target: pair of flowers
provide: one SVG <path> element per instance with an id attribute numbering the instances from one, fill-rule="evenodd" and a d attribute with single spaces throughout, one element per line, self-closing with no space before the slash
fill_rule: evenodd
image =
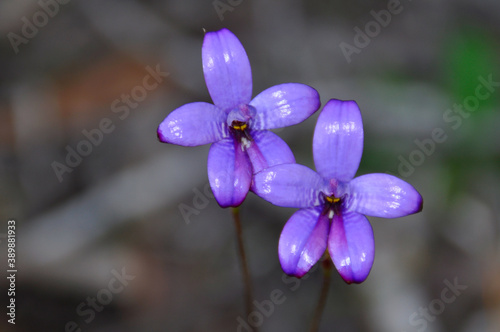
<path id="1" fill-rule="evenodd" d="M 184 105 L 170 113 L 158 127 L 158 138 L 163 142 L 187 146 L 194 146 L 212 143 L 208 157 L 208 178 L 216 200 L 223 207 L 235 207 L 241 205 L 249 190 L 278 206 L 300 208 L 286 223 L 279 240 L 279 259 L 285 273 L 301 278 L 327 251 L 341 276 L 348 283 L 361 283 L 367 278 L 374 261 L 374 240 L 372 228 L 365 215 L 389 218 L 399 217 L 418 212 L 422 209 L 422 197 L 411 185 L 393 176 L 385 174 L 369 174 L 354 178 L 361 159 L 363 147 L 363 130 L 361 114 L 357 104 L 353 101 L 330 100 L 324 107 L 317 121 L 313 139 L 313 155 L 317 172 L 296 163 L 292 152 L 283 140 L 268 130 L 298 124 L 318 110 L 321 104 L 317 91 L 307 85 L 292 83 L 276 85 L 262 92 L 252 99 L 252 80 L 250 64 L 245 51 L 237 37 L 226 29 L 215 32 L 206 32 L 202 49 L 203 70 L 207 87 L 214 103 L 195 102 Z"/>

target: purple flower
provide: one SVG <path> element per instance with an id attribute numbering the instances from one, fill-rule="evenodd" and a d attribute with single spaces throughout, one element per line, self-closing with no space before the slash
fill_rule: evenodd
<path id="1" fill-rule="evenodd" d="M 211 187 L 218 204 L 223 207 L 240 206 L 249 191 L 253 174 L 270 166 L 286 163 L 296 163 L 293 154 L 285 142 L 275 134 L 267 130 L 297 124 L 305 120 L 321 106 L 317 91 L 307 85 L 292 83 L 277 85 L 265 90 L 252 99 L 252 83 L 251 68 L 246 52 L 237 37 L 226 28 L 216 32 L 208 32 L 205 36 L 202 49 L 203 68 L 206 84 L 214 105 L 203 102 L 195 102 L 184 105 L 170 113 L 158 128 L 159 141 L 186 146 L 194 146 L 212 143 L 208 157 L 208 176 Z"/>
<path id="2" fill-rule="evenodd" d="M 368 174 L 354 178 L 361 159 L 363 147 L 363 130 L 361 114 L 355 101 L 342 101 L 332 99 L 325 106 L 318 118 L 313 139 L 313 154 L 317 172 L 298 164 L 279 165 L 268 168 L 255 175 L 254 193 L 278 206 L 303 208 L 294 213 L 283 229 L 279 242 L 279 257 L 283 269 L 287 274 L 302 277 L 321 257 L 327 248 L 330 256 L 342 278 L 348 283 L 362 283 L 367 277 L 373 264 L 374 256 L 374 239 L 372 227 L 365 215 L 387 218 L 401 217 L 421 211 L 423 202 L 419 193 L 409 184 L 393 176 L 385 174 Z"/>

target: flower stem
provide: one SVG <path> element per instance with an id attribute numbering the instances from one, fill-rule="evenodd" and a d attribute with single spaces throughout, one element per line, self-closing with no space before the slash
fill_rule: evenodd
<path id="1" fill-rule="evenodd" d="M 243 276 L 243 281 L 245 289 L 245 297 L 246 317 L 248 320 L 248 317 L 252 311 L 252 302 L 253 298 L 251 281 L 250 276 L 246 254 L 243 242 L 241 222 L 239 213 L 239 209 L 240 208 L 236 207 L 232 209 L 232 213 L 235 224 L 238 246 L 238 250 L 240 258 L 241 265 Z"/>
<path id="2" fill-rule="evenodd" d="M 322 260 L 323 281 L 320 295 L 314 314 L 312 322 L 310 327 L 309 332 L 317 332 L 319 328 L 321 317 L 325 307 L 329 289 L 330 284 L 332 264 L 329 256 Z"/>

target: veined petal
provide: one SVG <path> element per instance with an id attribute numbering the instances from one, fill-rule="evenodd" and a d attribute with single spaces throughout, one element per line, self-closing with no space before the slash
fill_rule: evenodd
<path id="1" fill-rule="evenodd" d="M 344 281 L 348 283 L 360 283 L 364 281 L 369 274 L 373 264 L 374 258 L 374 239 L 372 227 L 366 217 L 358 213 L 350 211 L 345 211 L 341 209 L 340 212 L 335 214 L 333 218 L 328 240 L 328 250 L 333 262 Z"/>
<path id="2" fill-rule="evenodd" d="M 254 183 L 252 188 L 255 193 L 262 198 L 278 206 L 302 208 L 317 206 L 321 204 L 320 197 L 323 190 L 327 186 L 321 176 L 306 166 L 295 164 L 283 164 L 270 167 L 254 175 Z"/>
<path id="3" fill-rule="evenodd" d="M 264 169 L 275 165 L 284 164 L 291 164 L 295 163 L 295 159 L 291 150 L 288 146 L 278 135 L 266 130 L 260 131 L 252 131 L 250 134 L 253 140 L 246 149 L 253 167 L 253 174 L 257 173 Z"/>
<path id="4" fill-rule="evenodd" d="M 274 86 L 265 90 L 255 97 L 249 104 L 254 106 L 257 112 L 255 119 L 251 122 L 251 127 L 258 130 L 284 127 L 297 124 L 305 120 L 319 108 L 321 104 L 318 92 L 311 87 L 303 84 L 295 83 L 288 83 Z"/>
<path id="5" fill-rule="evenodd" d="M 202 56 L 203 68 L 206 84 L 214 104 L 227 112 L 232 108 L 242 104 L 248 104 L 251 99 L 252 93 L 252 77 L 250 64 L 246 53 L 238 38 L 226 28 L 215 32 L 206 32 L 202 48 Z"/>
<path id="6" fill-rule="evenodd" d="M 280 237 L 278 250 L 280 262 L 284 272 L 289 275 L 300 277 L 304 276 L 310 269 L 322 256 L 326 250 L 329 227 L 330 227 L 328 218 L 321 214 L 321 208 L 310 208 L 308 209 L 302 209 L 293 214 L 284 227 Z"/>
<path id="7" fill-rule="evenodd" d="M 353 178 L 359 166 L 363 149 L 363 129 L 361 113 L 358 106 L 355 101 L 344 101 L 332 99 L 325 105 L 318 118 L 313 139 L 313 153 L 315 165 L 319 174 L 328 179 L 335 179 L 341 182 L 348 182 Z"/>
<path id="8" fill-rule="evenodd" d="M 401 217 L 421 211 L 423 206 L 423 200 L 421 196 L 415 188 L 406 182 L 392 175 L 377 173 L 357 177 L 350 182 L 350 186 L 351 196 L 349 200 L 348 208 L 359 213 L 377 217 L 390 218 Z"/>
<path id="9" fill-rule="evenodd" d="M 251 165 L 247 155 L 239 144 L 235 142 L 232 138 L 228 138 L 215 143 L 211 146 L 208 157 L 208 175 L 211 188 L 217 201 L 221 207 L 238 206 L 243 202 L 249 190 L 252 173 Z"/>
<path id="10" fill-rule="evenodd" d="M 229 131 L 226 122 L 227 114 L 222 110 L 211 104 L 200 102 L 195 102 L 181 106 L 170 113 L 160 124 L 157 131 L 158 137 L 160 141 L 184 146 L 193 146 L 202 145 L 215 142 L 229 136 Z"/>

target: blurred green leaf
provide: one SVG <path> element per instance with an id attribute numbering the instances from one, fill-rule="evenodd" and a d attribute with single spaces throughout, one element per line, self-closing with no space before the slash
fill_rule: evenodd
<path id="1" fill-rule="evenodd" d="M 500 81 L 498 52 L 498 48 L 493 36 L 486 30 L 481 30 L 470 28 L 466 29 L 458 30 L 455 35 L 451 36 L 449 43 L 445 43 L 445 68 L 444 72 L 446 76 L 445 80 L 452 96 L 454 100 L 461 103 L 466 97 L 475 95 L 475 90 L 479 83 L 478 76 L 487 77 L 492 73 L 494 81 Z M 498 103 L 500 91 L 496 91 L 491 97 L 481 102 L 479 108 L 476 112 L 482 112 L 491 108 Z"/>

